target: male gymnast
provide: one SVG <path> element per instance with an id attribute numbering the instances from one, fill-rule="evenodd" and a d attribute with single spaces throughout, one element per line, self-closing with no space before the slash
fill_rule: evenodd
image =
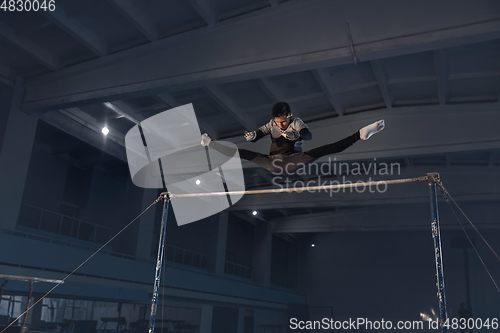
<path id="1" fill-rule="evenodd" d="M 244 135 L 246 140 L 250 142 L 255 142 L 267 135 L 270 135 L 272 141 L 269 156 L 244 149 L 238 149 L 240 158 L 250 161 L 257 165 L 270 171 L 274 174 L 279 174 L 284 172 L 291 173 L 308 164 L 326 155 L 338 153 L 343 151 L 359 140 L 367 140 L 374 134 L 384 129 L 385 125 L 384 120 L 380 120 L 376 122 L 364 127 L 353 134 L 339 141 L 308 150 L 303 152 L 302 149 L 303 140 L 312 140 L 312 134 L 309 130 L 307 125 L 299 118 L 293 116 L 289 105 L 284 102 L 279 102 L 273 105 L 271 112 L 272 119 L 257 130 L 252 132 L 245 131 Z M 201 145 L 210 147 L 231 158 L 235 153 L 234 149 L 221 144 L 210 138 L 206 133 L 202 135 Z"/>

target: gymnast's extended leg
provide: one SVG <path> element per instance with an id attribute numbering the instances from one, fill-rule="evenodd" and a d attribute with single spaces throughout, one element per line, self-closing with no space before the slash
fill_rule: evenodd
<path id="1" fill-rule="evenodd" d="M 352 135 L 333 143 L 325 145 L 300 153 L 293 154 L 288 156 L 285 156 L 279 165 L 281 172 L 292 173 L 304 166 L 324 156 L 341 152 L 349 147 L 359 140 L 366 140 L 374 134 L 382 130 L 385 126 L 384 120 L 381 120 L 364 127 Z"/>
<path id="2" fill-rule="evenodd" d="M 341 140 L 337 142 L 325 145 L 307 151 L 304 153 L 316 159 L 322 157 L 326 155 L 338 153 L 343 151 L 352 145 L 359 140 L 366 140 L 376 133 L 384 129 L 385 125 L 384 119 L 364 127 L 352 135 Z"/>

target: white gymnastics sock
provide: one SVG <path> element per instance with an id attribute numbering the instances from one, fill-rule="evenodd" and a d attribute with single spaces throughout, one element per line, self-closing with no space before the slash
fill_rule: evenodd
<path id="1" fill-rule="evenodd" d="M 202 136 L 201 145 L 204 146 L 208 146 L 210 144 L 211 140 L 211 138 L 207 135 L 209 134 L 205 133 Z"/>
<path id="2" fill-rule="evenodd" d="M 360 137 L 362 140 L 366 140 L 370 138 L 373 134 L 375 134 L 379 132 L 385 128 L 385 124 L 384 120 L 380 120 L 376 122 L 364 127 L 359 131 L 360 133 Z"/>

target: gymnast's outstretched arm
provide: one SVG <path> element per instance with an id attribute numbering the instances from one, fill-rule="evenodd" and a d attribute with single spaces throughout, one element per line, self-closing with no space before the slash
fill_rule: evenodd
<path id="1" fill-rule="evenodd" d="M 251 151 L 244 149 L 235 148 L 231 147 L 221 144 L 214 140 L 212 140 L 206 133 L 202 135 L 201 146 L 208 146 L 228 157 L 233 157 L 238 150 L 240 158 L 251 161 L 262 154 Z M 257 130 L 263 135 L 257 139 L 252 142 L 254 142 L 264 136 L 263 133 Z M 250 132 L 245 132 L 248 133 Z"/>

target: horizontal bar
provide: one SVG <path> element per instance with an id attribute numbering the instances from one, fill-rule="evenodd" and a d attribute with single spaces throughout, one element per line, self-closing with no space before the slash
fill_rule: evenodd
<path id="1" fill-rule="evenodd" d="M 431 180 L 431 176 L 421 176 L 423 177 L 414 178 L 390 180 L 352 183 L 331 185 L 318 186 L 285 188 L 241 191 L 216 192 L 204 193 L 173 194 L 169 192 L 165 192 L 161 193 L 161 196 L 166 196 L 171 199 L 174 198 L 201 197 L 208 196 L 220 196 L 233 195 L 278 193 L 286 192 L 287 193 L 307 191 L 324 190 L 347 188 L 362 186 L 393 184 L 398 184 L 414 182 L 422 182 Z"/>

